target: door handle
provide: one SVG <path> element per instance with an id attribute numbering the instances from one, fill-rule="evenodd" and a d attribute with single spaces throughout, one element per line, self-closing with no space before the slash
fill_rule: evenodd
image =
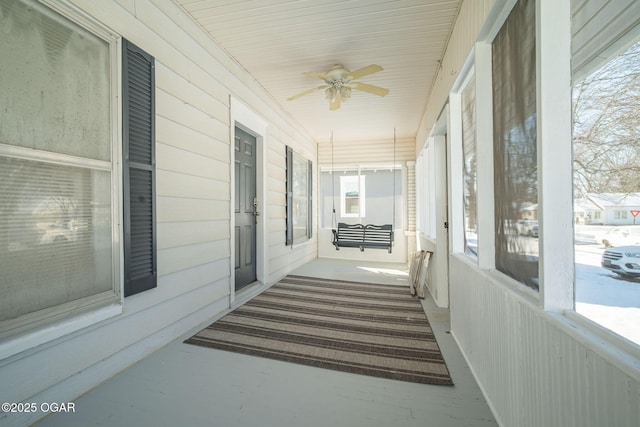
<path id="1" fill-rule="evenodd" d="M 254 197 L 253 201 L 253 205 L 254 209 L 253 215 L 257 217 L 258 216 L 260 215 L 260 212 L 257 211 L 258 202 L 257 201 L 257 197 Z"/>

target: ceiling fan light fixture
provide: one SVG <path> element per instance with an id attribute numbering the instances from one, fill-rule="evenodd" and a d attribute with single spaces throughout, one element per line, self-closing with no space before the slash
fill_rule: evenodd
<path id="1" fill-rule="evenodd" d="M 318 78 L 324 81 L 325 85 L 310 89 L 286 99 L 292 101 L 301 97 L 315 92 L 324 89 L 325 93 L 325 99 L 329 101 L 331 111 L 340 108 L 341 102 L 350 98 L 352 90 L 365 92 L 379 96 L 386 96 L 390 90 L 353 80 L 384 70 L 380 65 L 372 64 L 352 72 L 346 69 L 341 65 L 334 65 L 332 69 L 325 73 L 321 73 L 309 71 L 302 73 L 308 76 Z"/>
<path id="2" fill-rule="evenodd" d="M 340 93 L 343 101 L 344 101 L 350 98 L 351 94 L 351 88 L 347 86 L 342 86 L 340 89 Z"/>
<path id="3" fill-rule="evenodd" d="M 341 85 L 334 85 L 329 87 L 325 91 L 325 97 L 329 102 L 333 102 L 339 93 L 343 102 L 351 97 L 351 88 L 347 86 Z"/>
<path id="4" fill-rule="evenodd" d="M 325 91 L 325 98 L 330 102 L 334 100 L 336 95 L 338 92 L 335 86 L 329 86 Z"/>

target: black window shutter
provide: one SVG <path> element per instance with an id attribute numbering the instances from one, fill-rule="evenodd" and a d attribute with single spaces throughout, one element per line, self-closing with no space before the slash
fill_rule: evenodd
<path id="1" fill-rule="evenodd" d="M 122 87 L 123 91 L 123 178 L 124 194 L 123 198 L 124 220 L 124 295 L 129 296 L 157 287 L 157 273 L 155 191 L 155 97 L 154 58 L 130 42 L 123 39 Z"/>
<path id="2" fill-rule="evenodd" d="M 293 152 L 292 147 L 286 146 L 286 245 L 293 245 Z"/>

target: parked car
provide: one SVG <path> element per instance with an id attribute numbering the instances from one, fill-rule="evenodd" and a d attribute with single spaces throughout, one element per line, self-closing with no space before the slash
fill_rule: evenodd
<path id="1" fill-rule="evenodd" d="M 527 236 L 532 237 L 538 237 L 538 221 L 534 220 L 519 220 L 517 223 L 517 228 L 518 234 Z"/>
<path id="2" fill-rule="evenodd" d="M 602 255 L 601 266 L 623 277 L 640 277 L 640 246 L 636 245 L 630 246 L 623 246 L 606 249 Z"/>

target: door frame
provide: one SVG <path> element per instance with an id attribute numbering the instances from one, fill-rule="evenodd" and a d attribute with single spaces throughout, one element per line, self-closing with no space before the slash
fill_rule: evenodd
<path id="1" fill-rule="evenodd" d="M 449 147 L 450 149 L 449 104 L 447 105 L 433 128 L 432 141 L 435 146 L 436 168 L 435 172 L 436 176 L 436 253 L 441 254 L 436 260 L 436 274 L 438 279 L 436 284 L 435 297 L 438 307 L 449 307 L 449 260 L 451 244 L 451 222 L 449 204 L 450 190 L 449 164 L 450 158 Z"/>
<path id="2" fill-rule="evenodd" d="M 430 209 L 428 224 L 421 224 L 422 232 L 418 241 L 418 248 L 433 252 L 428 271 L 428 288 L 435 303 L 438 307 L 449 307 L 449 269 L 451 222 L 449 207 L 449 172 L 450 168 L 448 163 L 450 156 L 448 150 L 450 146 L 449 117 L 449 104 L 447 103 L 432 129 L 425 146 L 426 153 L 422 163 L 423 173 L 429 174 L 430 179 L 429 188 L 425 188 L 422 193 L 428 196 L 428 201 L 422 204 L 422 209 Z M 449 228 L 445 227 L 446 222 Z"/>
<path id="3" fill-rule="evenodd" d="M 257 216 L 256 231 L 256 282 L 263 284 L 268 281 L 268 269 L 267 256 L 265 248 L 266 237 L 266 219 L 267 215 L 266 182 L 264 178 L 266 169 L 265 158 L 265 148 L 267 144 L 267 122 L 241 102 L 230 96 L 229 149 L 230 198 L 229 211 L 230 218 L 229 237 L 229 273 L 230 277 L 229 284 L 229 307 L 236 301 L 235 278 L 235 243 L 233 238 L 235 226 L 235 213 L 234 209 L 235 203 L 235 175 L 234 170 L 235 154 L 234 143 L 236 126 L 256 137 L 256 196 L 258 200 L 258 211 L 262 214 Z M 248 286 L 239 291 L 241 292 L 252 286 Z"/>

